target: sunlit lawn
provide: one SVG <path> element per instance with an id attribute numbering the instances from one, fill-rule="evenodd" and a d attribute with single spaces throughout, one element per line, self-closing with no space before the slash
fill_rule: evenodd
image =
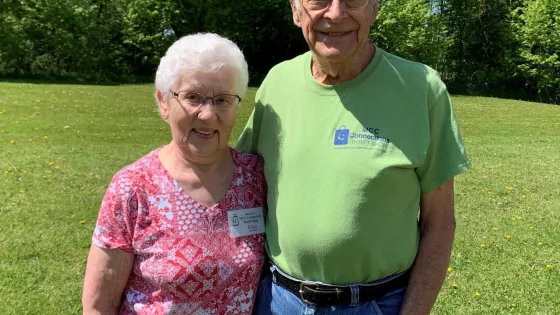
<path id="1" fill-rule="evenodd" d="M 86 257 L 100 202 L 110 178 L 119 169 L 169 140 L 168 126 L 158 117 L 150 85 L 118 86 L 40 85 L 0 83 L 0 314 L 80 314 L 80 296 Z M 469 173 L 458 178 L 456 186 L 457 235 L 450 270 L 434 314 L 560 314 L 560 106 L 485 98 L 454 97 L 457 113 L 474 167 Z M 251 102 L 243 101 L 232 137 L 234 144 L 251 110 Z M 254 99 L 255 89 L 251 89 L 245 100 Z"/>

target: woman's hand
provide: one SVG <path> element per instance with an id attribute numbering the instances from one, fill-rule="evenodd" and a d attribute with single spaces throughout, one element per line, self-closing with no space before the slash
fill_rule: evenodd
<path id="1" fill-rule="evenodd" d="M 95 315 L 99 314 L 108 315 L 117 314 L 121 301 L 121 296 L 126 285 L 134 263 L 134 255 L 117 249 L 104 249 L 92 244 L 87 263 L 84 285 L 82 300 L 84 315 Z"/>

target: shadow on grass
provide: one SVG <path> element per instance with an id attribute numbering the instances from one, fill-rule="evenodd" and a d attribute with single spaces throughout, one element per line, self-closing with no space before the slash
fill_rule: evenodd
<path id="1" fill-rule="evenodd" d="M 448 90 L 452 95 L 463 96 L 467 96 L 486 97 L 502 99 L 516 100 L 529 102 L 542 103 L 553 105 L 560 105 L 559 101 L 552 98 L 540 95 L 533 91 L 528 91 L 524 89 L 520 89 L 516 91 L 510 90 L 504 90 L 488 88 L 475 88 L 473 89 L 466 86 L 463 87 L 455 85 L 448 85 Z"/>

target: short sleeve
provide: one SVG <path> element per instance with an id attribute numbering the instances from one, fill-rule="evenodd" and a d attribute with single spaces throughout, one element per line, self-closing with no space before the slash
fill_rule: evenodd
<path id="1" fill-rule="evenodd" d="M 258 145 L 262 121 L 263 119 L 263 109 L 264 107 L 261 101 L 262 94 L 267 84 L 267 80 L 266 77 L 258 90 L 255 97 L 255 103 L 254 108 L 240 137 L 236 145 L 236 149 L 242 152 L 256 154 L 260 154 Z"/>
<path id="2" fill-rule="evenodd" d="M 448 93 L 445 88 L 429 109 L 429 128 L 430 140 L 424 163 L 416 169 L 420 182 L 421 190 L 422 194 L 427 193 L 442 185 L 450 179 L 468 170 L 471 165 L 464 145 L 451 101 Z"/>
<path id="3" fill-rule="evenodd" d="M 107 190 L 100 209 L 97 222 L 92 241 L 96 245 L 101 248 L 108 249 L 119 249 L 128 253 L 133 253 L 133 248 L 132 244 L 138 210 L 138 201 L 136 193 L 132 188 L 132 181 L 118 173 L 113 179 Z"/>
<path id="4" fill-rule="evenodd" d="M 257 134 L 255 134 L 254 121 L 255 111 L 254 109 L 236 145 L 236 149 L 242 152 L 251 153 L 256 153 Z"/>

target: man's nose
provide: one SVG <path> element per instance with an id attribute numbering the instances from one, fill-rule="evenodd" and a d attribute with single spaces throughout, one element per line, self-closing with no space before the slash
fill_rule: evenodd
<path id="1" fill-rule="evenodd" d="M 324 14 L 324 17 L 329 19 L 335 22 L 339 21 L 345 18 L 347 14 L 346 8 L 344 6 L 342 2 L 342 0 L 332 0 L 327 10 Z"/>

